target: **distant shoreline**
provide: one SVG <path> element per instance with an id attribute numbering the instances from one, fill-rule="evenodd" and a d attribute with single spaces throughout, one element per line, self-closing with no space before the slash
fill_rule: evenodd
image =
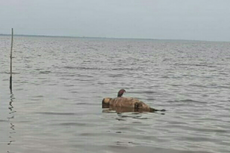
<path id="1" fill-rule="evenodd" d="M 33 35 L 19 34 L 14 34 L 14 36 L 18 36 L 29 37 L 61 37 L 66 38 L 64 37 L 69 38 L 79 38 L 81 37 L 67 36 L 58 36 L 44 35 Z M 11 36 L 11 34 L 0 34 L 0 36 Z"/>
<path id="2" fill-rule="evenodd" d="M 200 40 L 194 40 L 178 39 L 161 39 L 145 38 L 121 38 L 105 37 L 95 37 L 79 36 L 60 36 L 44 35 L 34 35 L 18 34 L 14 34 L 14 36 L 25 37 L 47 37 L 47 38 L 51 37 L 56 38 L 54 37 L 59 38 L 71 38 L 88 39 L 102 39 L 119 40 L 135 40 L 152 41 L 168 41 L 172 42 L 179 41 L 186 41 L 203 42 L 229 42 L 227 41 L 216 41 Z M 11 36 L 11 34 L 0 34 L 0 36 Z"/>

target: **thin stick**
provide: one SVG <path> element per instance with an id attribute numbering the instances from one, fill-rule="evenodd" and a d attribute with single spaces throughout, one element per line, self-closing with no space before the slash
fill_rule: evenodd
<path id="1" fill-rule="evenodd" d="M 13 29 L 12 27 L 12 31 L 11 42 L 11 46 L 10 59 L 10 87 L 9 87 L 12 93 L 12 57 L 13 43 Z"/>

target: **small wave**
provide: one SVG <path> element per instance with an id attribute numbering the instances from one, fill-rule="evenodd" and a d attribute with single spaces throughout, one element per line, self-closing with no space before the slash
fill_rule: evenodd
<path id="1" fill-rule="evenodd" d="M 147 91 L 132 91 L 128 93 L 133 93 L 137 94 L 141 93 L 152 94 L 158 93 L 157 92 L 149 90 L 145 90 Z"/>
<path id="2" fill-rule="evenodd" d="M 215 68 L 218 66 L 212 65 L 207 64 L 209 63 L 205 64 L 192 64 L 180 63 L 176 63 L 173 65 L 178 66 L 182 66 L 195 67 L 204 67 L 211 68 Z"/>
<path id="3" fill-rule="evenodd" d="M 107 76 L 112 77 L 123 77 L 125 75 L 123 74 L 110 74 Z"/>
<path id="4" fill-rule="evenodd" d="M 126 70 L 126 71 L 130 70 L 128 71 L 138 70 L 138 68 L 113 68 L 110 70 L 121 71 Z"/>
<path id="5" fill-rule="evenodd" d="M 54 125 L 68 126 L 90 126 L 88 124 L 84 123 L 74 123 L 70 122 L 72 123 L 65 123 L 53 124 Z"/>
<path id="6" fill-rule="evenodd" d="M 183 100 L 172 100 L 174 101 L 169 100 L 168 102 L 172 103 L 176 103 L 180 102 L 185 103 L 208 103 L 203 101 L 198 101 L 190 99 L 185 99 Z"/>
<path id="7" fill-rule="evenodd" d="M 0 120 L 0 122 L 9 122 L 6 120 Z"/>
<path id="8" fill-rule="evenodd" d="M 76 115 L 76 113 L 66 113 L 52 112 L 35 112 L 35 114 L 39 114 L 50 115 Z"/>
<path id="9" fill-rule="evenodd" d="M 0 74 L 10 74 L 10 72 L 0 72 Z M 21 74 L 18 72 L 12 72 L 12 74 Z"/>
<path id="10" fill-rule="evenodd" d="M 39 74 L 47 74 L 51 73 L 51 71 L 40 71 Z"/>
<path id="11" fill-rule="evenodd" d="M 95 103 L 76 103 L 76 105 L 88 105 L 93 106 L 91 105 L 97 106 L 101 104 Z"/>
<path id="12" fill-rule="evenodd" d="M 78 77 L 85 77 L 90 78 L 88 77 L 92 78 L 94 76 L 90 75 L 77 74 Z"/>
<path id="13" fill-rule="evenodd" d="M 62 68 L 68 69 L 72 69 L 85 70 L 102 70 L 102 68 L 94 67 L 82 67 L 76 66 L 78 67 L 70 66 L 66 66 Z"/>

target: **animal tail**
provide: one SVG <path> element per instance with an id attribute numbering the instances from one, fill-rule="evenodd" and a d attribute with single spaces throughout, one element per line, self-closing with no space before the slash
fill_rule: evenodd
<path id="1" fill-rule="evenodd" d="M 167 110 L 163 109 L 158 109 L 150 108 L 150 112 L 160 111 L 164 111 L 163 112 Z"/>

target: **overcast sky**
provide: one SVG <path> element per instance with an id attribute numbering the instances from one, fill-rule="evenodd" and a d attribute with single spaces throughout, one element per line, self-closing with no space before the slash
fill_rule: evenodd
<path id="1" fill-rule="evenodd" d="M 13 27 L 16 34 L 44 35 L 73 36 L 100 37 L 131 38 L 173 39 L 205 40 L 224 41 L 230 41 L 230 0 L 0 0 L 0 33 L 5 34 L 10 32 Z"/>

